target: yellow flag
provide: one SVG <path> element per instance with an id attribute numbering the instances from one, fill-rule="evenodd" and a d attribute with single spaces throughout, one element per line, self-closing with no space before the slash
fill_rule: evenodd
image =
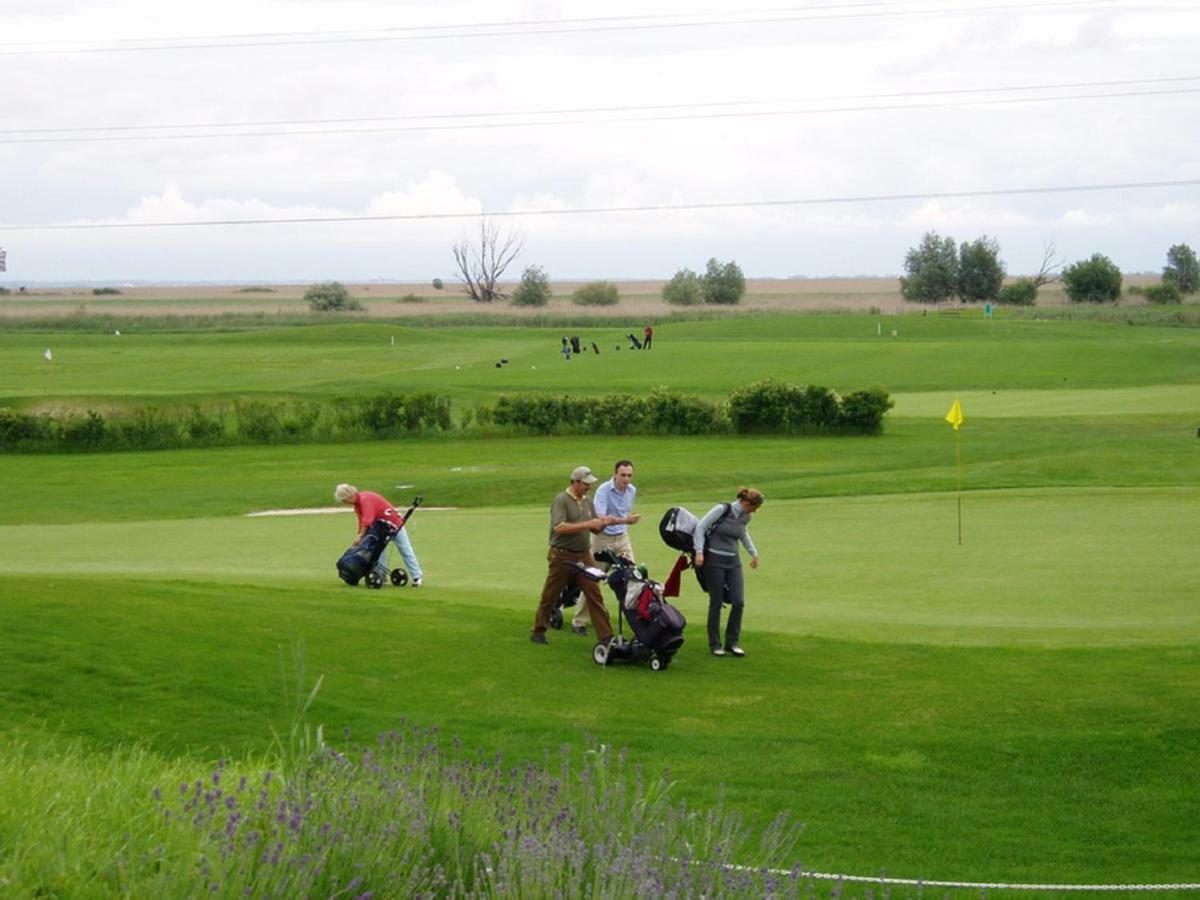
<path id="1" fill-rule="evenodd" d="M 964 418 L 959 400 L 956 398 L 947 414 L 944 417 L 947 422 L 951 424 L 956 432 L 964 422 Z"/>

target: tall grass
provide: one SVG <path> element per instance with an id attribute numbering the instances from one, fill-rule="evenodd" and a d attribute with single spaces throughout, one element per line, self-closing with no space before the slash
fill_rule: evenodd
<path id="1" fill-rule="evenodd" d="M 781 816 L 756 839 L 729 809 L 695 810 L 673 800 L 666 776 L 647 777 L 604 744 L 546 755 L 544 763 L 506 766 L 501 756 L 465 750 L 456 739 L 447 748 L 436 731 L 401 725 L 367 745 L 341 751 L 323 745 L 308 755 L 218 763 L 202 768 L 186 761 L 163 761 L 133 747 L 97 757 L 74 746 L 47 751 L 9 740 L 0 756 L 0 847 L 0 886 L 7 896 L 332 897 L 528 897 L 799 896 L 810 892 L 793 860 L 800 829 Z"/>

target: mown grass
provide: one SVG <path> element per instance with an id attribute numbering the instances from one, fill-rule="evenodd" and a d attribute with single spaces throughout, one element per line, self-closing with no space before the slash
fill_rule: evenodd
<path id="1" fill-rule="evenodd" d="M 865 315 L 673 323 L 650 353 L 605 352 L 543 370 L 540 354 L 557 352 L 557 333 L 531 329 L 424 331 L 392 356 L 389 329 L 354 325 L 222 335 L 143 335 L 127 357 L 106 336 L 63 334 L 54 359 L 84 359 L 52 389 L 45 369 L 12 362 L 12 348 L 41 357 L 44 335 L 0 333 L 0 371 L 8 403 L 144 402 L 227 392 L 302 396 L 439 383 L 462 403 L 522 386 L 593 393 L 670 384 L 708 394 L 766 376 L 849 389 L 879 380 L 898 402 L 881 438 L 438 438 L 346 445 L 3 458 L 6 502 L 0 506 L 0 652 L 0 729 L 57 758 L 56 734 L 102 767 L 112 748 L 131 745 L 193 773 L 216 758 L 266 754 L 294 712 L 280 697 L 279 651 L 304 641 L 308 671 L 325 679 L 310 714 L 332 734 L 372 735 L 406 717 L 513 760 L 538 760 L 563 744 L 620 746 L 651 773 L 668 767 L 674 796 L 702 809 L 724 801 L 761 829 L 782 809 L 806 824 L 797 855 L 811 869 L 932 878 L 1082 883 L 1194 881 L 1198 864 L 1200 622 L 1192 596 L 1200 398 L 1195 331 L 1119 324 L 890 317 L 896 337 Z M 544 561 L 547 502 L 580 461 L 601 470 L 622 455 L 635 459 L 645 520 L 634 536 L 639 554 L 660 577 L 672 558 L 653 533 L 656 515 L 673 502 L 701 507 L 750 482 L 768 495 L 753 527 L 764 564 L 750 575 L 744 661 L 715 660 L 702 652 L 703 603 L 693 583 L 684 588 L 689 642 L 668 672 L 592 665 L 586 641 L 557 633 L 545 649 L 526 640 Z M 343 481 L 462 510 L 420 512 L 411 527 L 430 579 L 422 590 L 351 591 L 333 580 L 332 563 L 353 530 L 348 516 L 243 519 L 253 509 L 330 505 L 332 484 Z M 964 541 L 957 544 L 955 435 L 940 417 L 957 394 L 967 415 L 961 439 Z M 484 369 L 452 382 L 450 353 L 475 354 Z M 23 846 L 22 815 L 2 801 L 10 844 Z"/>

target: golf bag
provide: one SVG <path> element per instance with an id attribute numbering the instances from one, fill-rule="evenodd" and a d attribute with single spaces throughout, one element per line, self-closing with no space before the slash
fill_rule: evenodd
<path id="1" fill-rule="evenodd" d="M 687 621 L 681 612 L 662 597 L 662 586 L 648 578 L 629 560 L 610 551 L 597 554 L 597 560 L 613 565 L 607 574 L 597 569 L 585 569 L 585 574 L 597 580 L 603 579 L 613 591 L 621 611 L 618 621 L 618 635 L 609 643 L 598 643 L 593 650 L 593 660 L 600 665 L 608 665 L 615 661 L 649 662 L 652 670 L 666 669 L 684 642 L 683 633 Z M 628 623 L 633 634 L 630 640 L 624 640 L 623 623 Z"/>
<path id="2" fill-rule="evenodd" d="M 361 541 L 347 550 L 337 562 L 338 577 L 347 584 L 353 586 L 373 570 L 388 544 L 400 528 L 386 520 L 381 518 L 375 520 L 368 529 Z"/>
<path id="3" fill-rule="evenodd" d="M 630 348 L 639 350 L 642 349 L 642 344 L 634 334 L 632 332 L 626 336 L 630 344 Z"/>
<path id="4" fill-rule="evenodd" d="M 703 570 L 694 566 L 694 534 L 701 520 L 684 507 L 671 507 L 665 513 L 660 521 L 659 528 L 660 536 L 665 544 L 687 556 L 695 573 L 697 581 L 702 590 L 707 593 L 707 585 Z M 706 538 L 732 512 L 732 504 L 726 503 L 724 513 L 706 530 Z"/>
<path id="5" fill-rule="evenodd" d="M 388 544 L 400 529 L 408 522 L 415 511 L 423 502 L 423 497 L 417 496 L 400 518 L 400 526 L 384 518 L 377 518 L 368 528 L 362 539 L 355 545 L 346 550 L 337 562 L 338 577 L 348 585 L 355 586 L 365 577 L 368 587 L 379 588 L 387 578 L 387 572 L 382 575 L 374 571 Z M 390 574 L 391 583 L 398 587 L 408 583 L 408 574 L 402 569 L 395 569 Z"/>
<path id="6" fill-rule="evenodd" d="M 582 593 L 580 588 L 576 584 L 568 583 L 563 589 L 558 599 L 556 607 L 551 611 L 548 624 L 553 629 L 562 629 L 564 622 L 563 610 L 572 609 L 576 606 Z"/>

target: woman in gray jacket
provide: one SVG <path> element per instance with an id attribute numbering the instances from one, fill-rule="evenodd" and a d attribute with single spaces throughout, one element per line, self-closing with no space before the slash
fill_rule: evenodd
<path id="1" fill-rule="evenodd" d="M 763 504 L 763 494 L 755 489 L 740 487 L 734 502 L 717 504 L 699 522 L 693 535 L 694 563 L 696 568 L 703 571 L 709 595 L 708 636 L 711 652 L 716 656 L 745 657 L 745 652 L 739 645 L 744 603 L 744 578 L 738 547 L 739 541 L 750 554 L 750 568 L 757 568 L 759 559 L 757 550 L 747 529 L 751 515 Z M 723 602 L 731 604 L 723 644 L 720 635 L 720 621 Z"/>

